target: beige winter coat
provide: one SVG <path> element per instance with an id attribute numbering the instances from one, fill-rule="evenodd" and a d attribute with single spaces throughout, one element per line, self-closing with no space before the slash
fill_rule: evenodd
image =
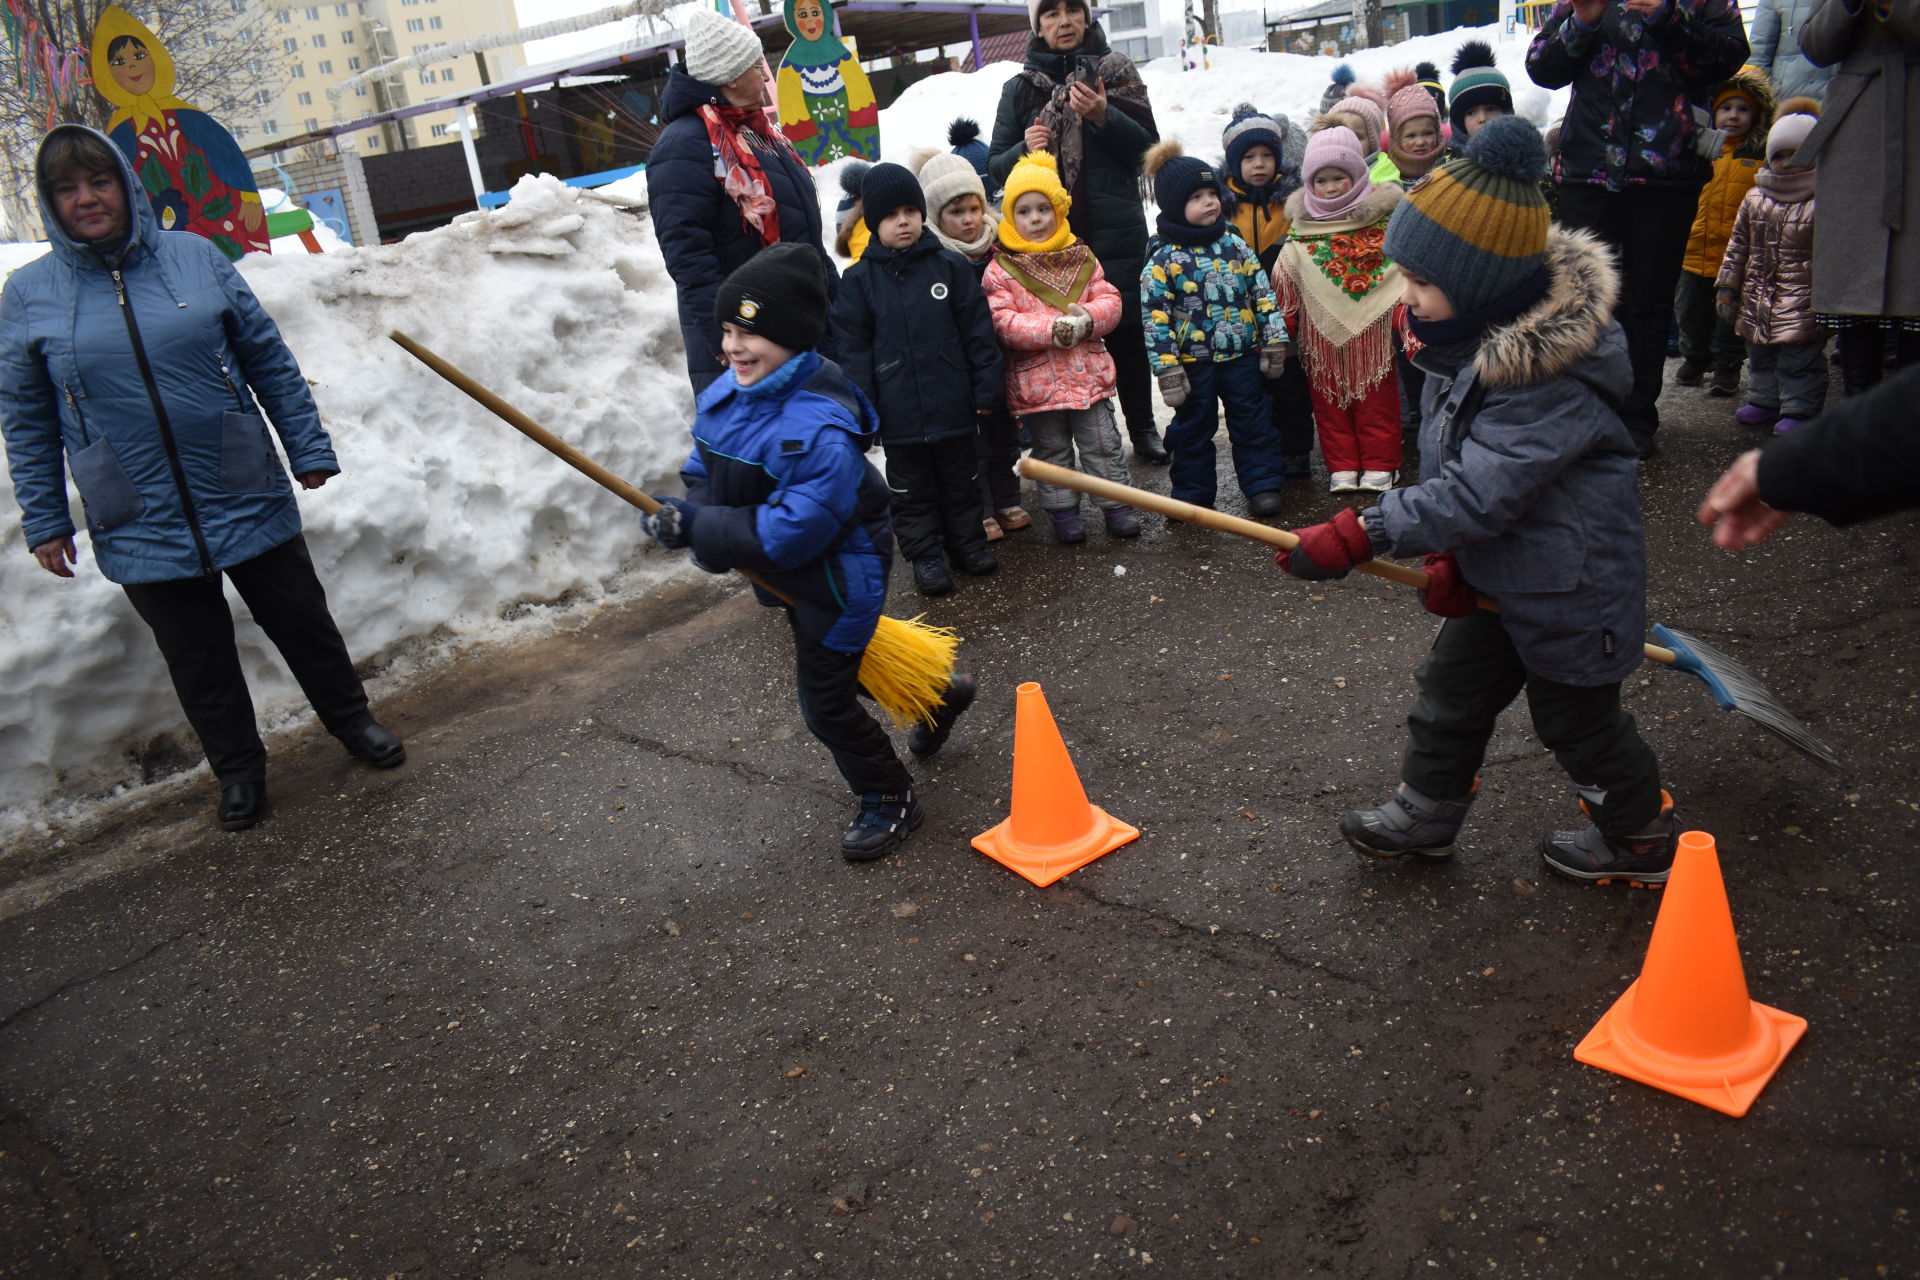
<path id="1" fill-rule="evenodd" d="M 1813 316 L 1814 174 L 1810 171 L 1777 175 L 1769 168 L 1762 171 L 1738 211 L 1716 287 L 1739 293 L 1736 333 L 1744 341 L 1763 344 L 1805 343 L 1824 337 Z"/>

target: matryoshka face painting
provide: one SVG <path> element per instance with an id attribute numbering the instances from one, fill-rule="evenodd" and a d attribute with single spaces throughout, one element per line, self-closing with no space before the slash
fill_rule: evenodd
<path id="1" fill-rule="evenodd" d="M 143 42 L 132 36 L 123 36 L 114 40 L 108 51 L 108 61 L 112 76 L 118 85 L 129 94 L 137 97 L 145 95 L 154 84 L 154 64 Z"/>
<path id="2" fill-rule="evenodd" d="M 794 22 L 800 36 L 804 40 L 811 42 L 819 39 L 827 28 L 823 5 L 817 0 L 800 0 L 794 7 Z"/>

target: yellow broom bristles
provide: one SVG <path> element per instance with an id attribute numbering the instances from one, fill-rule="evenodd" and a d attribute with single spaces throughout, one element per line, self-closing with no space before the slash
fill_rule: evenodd
<path id="1" fill-rule="evenodd" d="M 927 720 L 941 704 L 951 677 L 960 637 L 955 630 L 923 623 L 920 616 L 904 621 L 882 615 L 864 654 L 859 673 L 862 686 L 899 727 Z"/>

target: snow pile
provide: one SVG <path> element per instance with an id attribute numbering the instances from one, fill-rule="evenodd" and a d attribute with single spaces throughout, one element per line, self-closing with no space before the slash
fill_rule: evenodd
<path id="1" fill-rule="evenodd" d="M 692 406 L 681 354 L 675 298 L 648 221 L 549 178 L 523 178 L 508 205 L 387 246 L 247 257 L 240 266 L 303 364 L 344 472 L 300 499 L 307 536 L 336 617 L 358 661 L 410 659 L 464 640 L 537 624 L 539 604 L 589 602 L 683 569 L 675 557 L 645 555 L 631 508 L 533 444 L 385 339 L 390 328 L 407 332 L 618 473 L 638 483 L 674 471 L 684 458 Z M 141 762 L 161 734 L 192 744 L 152 639 L 119 590 L 98 575 L 83 532 L 76 580 L 50 578 L 25 553 L 10 482 L 0 477 L 0 838 L 83 798 L 144 781 Z M 241 628 L 242 658 L 264 719 L 304 711 L 304 703 L 270 646 L 249 623 Z"/>
<path id="2" fill-rule="evenodd" d="M 1181 58 L 1169 55 L 1140 65 L 1161 137 L 1178 140 L 1187 153 L 1216 161 L 1222 154 L 1220 137 L 1236 104 L 1249 101 L 1263 111 L 1284 113 L 1304 128 L 1315 117 L 1333 68 L 1343 61 L 1354 67 L 1359 83 L 1378 85 L 1389 71 L 1429 60 L 1442 69 L 1444 81 L 1456 48 L 1469 39 L 1482 39 L 1494 47 L 1496 63 L 1511 83 L 1517 113 L 1543 128 L 1564 113 L 1568 92 L 1543 90 L 1529 80 L 1523 61 L 1532 31 L 1506 32 L 1502 23 L 1478 28 L 1462 28 L 1337 58 L 1227 48 L 1208 50 L 1206 68 L 1186 72 Z M 967 116 L 981 124 L 983 140 L 990 137 L 1004 82 L 1019 73 L 1019 63 L 993 63 L 975 73 L 944 73 L 912 84 L 881 116 L 882 159 L 908 164 L 923 147 L 945 150 L 948 124 L 957 116 Z M 816 183 L 829 228 L 841 193 L 837 175 L 842 163 L 822 169 Z"/>

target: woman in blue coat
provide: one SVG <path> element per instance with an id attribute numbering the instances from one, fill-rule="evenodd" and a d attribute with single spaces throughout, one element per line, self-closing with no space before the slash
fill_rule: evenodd
<path id="1" fill-rule="evenodd" d="M 36 173 L 51 252 L 12 274 L 0 299 L 0 424 L 27 545 L 46 571 L 70 579 L 76 558 L 66 474 L 81 493 L 96 560 L 154 632 L 179 697 L 222 789 L 218 818 L 229 831 L 252 825 L 266 813 L 265 757 L 220 579 L 229 578 L 284 658 L 328 730 L 356 757 L 382 767 L 400 764 L 405 747 L 374 720 L 301 535 L 298 507 L 260 408 L 265 407 L 302 487 L 315 490 L 340 469 L 298 365 L 261 305 L 217 247 L 191 232 L 162 232 L 123 152 L 92 128 L 61 124 L 40 145 Z"/>
<path id="2" fill-rule="evenodd" d="M 747 28 L 709 9 L 696 9 L 688 18 L 684 65 L 672 68 L 662 95 L 665 126 L 649 155 L 646 169 L 650 214 L 666 265 L 676 287 L 689 377 L 697 397 L 725 368 L 720 329 L 714 318 L 714 299 L 721 281 L 768 245 L 787 241 L 815 249 L 830 300 L 839 280 L 825 249 L 822 216 L 811 172 L 766 113 L 768 102 L 759 38 Z"/>

